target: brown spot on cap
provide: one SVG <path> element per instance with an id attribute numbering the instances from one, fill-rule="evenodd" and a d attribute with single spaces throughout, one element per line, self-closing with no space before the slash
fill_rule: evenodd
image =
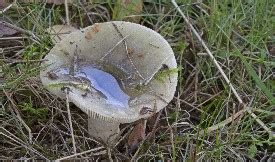
<path id="1" fill-rule="evenodd" d="M 98 33 L 100 31 L 99 26 L 98 24 L 95 24 L 93 28 L 92 26 L 92 31 L 96 33 Z"/>
<path id="2" fill-rule="evenodd" d="M 92 34 L 89 32 L 88 31 L 85 35 L 85 37 L 88 41 L 89 40 L 92 38 Z"/>
<path id="3" fill-rule="evenodd" d="M 138 54 L 137 56 L 139 57 L 137 58 L 144 59 L 144 54 Z"/>
<path id="4" fill-rule="evenodd" d="M 129 48 L 128 50 L 128 54 L 131 55 L 134 53 L 134 49 L 133 48 Z"/>
<path id="5" fill-rule="evenodd" d="M 47 73 L 47 77 L 52 80 L 54 80 L 58 78 L 57 74 L 51 71 L 48 71 Z"/>
<path id="6" fill-rule="evenodd" d="M 69 55 L 69 52 L 65 51 L 64 49 L 60 49 L 61 52 L 65 55 Z"/>

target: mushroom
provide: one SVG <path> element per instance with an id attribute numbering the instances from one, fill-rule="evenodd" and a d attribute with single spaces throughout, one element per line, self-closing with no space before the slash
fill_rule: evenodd
<path id="1" fill-rule="evenodd" d="M 72 102 L 83 111 L 88 114 L 88 131 L 91 136 L 109 144 L 114 143 L 117 139 L 119 132 L 119 125 L 122 123 L 130 123 L 138 120 L 142 118 L 148 118 L 166 106 L 173 98 L 176 88 L 178 75 L 175 71 L 177 65 L 173 51 L 167 41 L 158 33 L 148 28 L 138 24 L 121 21 L 114 21 L 112 22 L 98 23 L 80 30 L 68 34 L 61 42 L 57 43 L 45 57 L 47 61 L 43 62 L 40 77 L 43 85 L 53 94 L 61 98 L 65 98 L 64 87 L 69 89 L 68 97 L 70 102 Z"/>

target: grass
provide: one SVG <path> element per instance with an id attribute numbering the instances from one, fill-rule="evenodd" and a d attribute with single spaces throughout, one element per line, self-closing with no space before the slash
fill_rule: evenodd
<path id="1" fill-rule="evenodd" d="M 145 1 L 141 13 L 130 12 L 126 19 L 130 17 L 140 18 L 139 23 L 153 29 L 161 34 L 171 45 L 175 53 L 179 67 L 179 81 L 174 100 L 159 114 L 159 118 L 148 119 L 147 130 L 147 138 L 141 144 L 138 152 L 127 155 L 127 143 L 125 139 L 111 151 L 112 158 L 123 160 L 129 160 L 133 158 L 141 160 L 156 160 L 167 159 L 175 161 L 182 159 L 191 161 L 205 159 L 214 160 L 269 159 L 275 150 L 274 138 L 267 133 L 249 113 L 245 112 L 227 124 L 222 123 L 243 109 L 216 67 L 206 53 L 200 42 L 194 36 L 173 5 L 167 1 Z M 0 114 L 0 159 L 39 158 L 41 154 L 48 159 L 55 159 L 71 155 L 73 150 L 66 110 L 65 101 L 56 98 L 44 89 L 38 77 L 41 59 L 54 46 L 45 30 L 51 25 L 64 24 L 66 19 L 64 6 L 41 3 L 17 3 L 0 16 L 0 20 L 4 20 L 24 30 L 13 36 L 5 36 L 11 39 L 7 40 L 0 37 L 0 88 L 2 92 L 0 96 L 1 101 Z M 271 0 L 262 1 L 254 0 L 249 1 L 235 0 L 208 0 L 195 4 L 190 0 L 177 1 L 183 11 L 190 19 L 192 23 L 203 38 L 242 99 L 252 110 L 268 129 L 274 131 L 275 85 L 274 79 L 275 61 L 275 53 L 270 49 L 275 48 L 275 7 Z M 73 26 L 81 28 L 100 22 L 123 19 L 114 15 L 122 15 L 118 13 L 119 4 L 108 0 L 95 3 L 74 3 L 70 5 L 70 21 Z M 103 146 L 90 138 L 87 132 L 87 116 L 72 105 L 71 112 L 78 153 L 91 149 Z M 98 155 L 84 154 L 82 158 L 87 157 L 93 159 L 109 159 L 105 151 L 100 149 L 94 152 Z M 129 131 L 134 124 L 128 124 L 125 131 Z M 207 132 L 214 126 L 218 126 L 213 131 Z M 30 132 L 33 136 L 32 141 L 28 138 Z M 154 121 L 158 122 L 154 129 Z"/>

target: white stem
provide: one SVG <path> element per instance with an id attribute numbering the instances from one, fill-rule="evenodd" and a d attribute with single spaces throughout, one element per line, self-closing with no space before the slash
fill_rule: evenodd
<path id="1" fill-rule="evenodd" d="M 89 116 L 88 123 L 88 129 L 90 136 L 91 136 L 106 143 L 106 144 L 111 145 L 115 143 L 117 139 L 117 137 L 120 131 L 119 127 L 120 123 L 112 121 L 113 122 L 105 121 L 103 120 L 90 117 Z"/>

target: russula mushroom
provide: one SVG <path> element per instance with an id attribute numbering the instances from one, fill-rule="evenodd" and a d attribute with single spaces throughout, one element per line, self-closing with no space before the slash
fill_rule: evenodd
<path id="1" fill-rule="evenodd" d="M 99 23 L 71 33 L 65 38 L 55 45 L 45 57 L 46 62 L 42 63 L 43 69 L 40 74 L 41 80 L 44 86 L 52 93 L 61 98 L 65 98 L 64 87 L 69 88 L 68 99 L 83 111 L 88 114 L 88 128 L 90 135 L 107 143 L 111 143 L 115 141 L 118 133 L 120 123 L 130 123 L 143 118 L 147 118 L 164 108 L 173 98 L 176 88 L 178 74 L 174 72 L 177 66 L 174 54 L 167 41 L 158 33 L 148 28 L 138 24 L 120 21 L 112 21 L 114 22 Z"/>

